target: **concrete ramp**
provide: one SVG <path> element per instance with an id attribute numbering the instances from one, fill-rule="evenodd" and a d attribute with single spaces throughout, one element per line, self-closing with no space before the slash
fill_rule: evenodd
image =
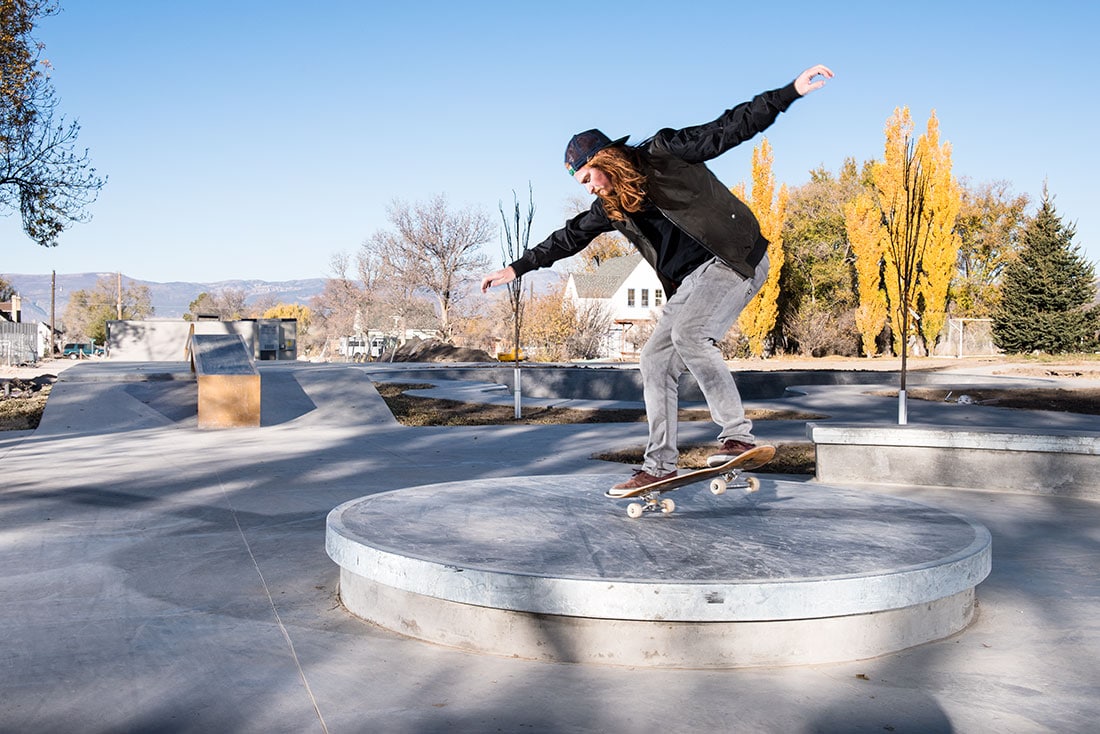
<path id="1" fill-rule="evenodd" d="M 333 509 L 327 521 L 327 551 L 341 568 L 341 600 L 355 615 L 405 635 L 473 651 L 544 660 L 666 667 L 729 667 L 822 663 L 873 657 L 954 634 L 971 622 L 975 608 L 974 587 L 990 573 L 990 535 L 984 528 L 962 517 L 908 501 L 827 486 L 763 479 L 759 493 L 714 496 L 701 485 L 671 493 L 679 506 L 673 514 L 627 518 L 624 503 L 608 500 L 601 493 L 621 476 L 588 475 L 515 478 L 434 484 L 360 498 Z"/>

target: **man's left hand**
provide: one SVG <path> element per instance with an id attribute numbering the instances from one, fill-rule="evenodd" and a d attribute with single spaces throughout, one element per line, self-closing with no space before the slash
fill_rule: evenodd
<path id="1" fill-rule="evenodd" d="M 831 69 L 821 64 L 818 64 L 803 71 L 794 81 L 795 88 L 800 96 L 804 96 L 810 92 L 825 86 L 827 80 L 833 78 L 834 75 Z"/>

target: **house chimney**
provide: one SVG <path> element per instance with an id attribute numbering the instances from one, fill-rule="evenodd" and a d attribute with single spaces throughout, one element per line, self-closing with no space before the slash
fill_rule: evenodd
<path id="1" fill-rule="evenodd" d="M 11 320 L 16 323 L 21 323 L 21 297 L 17 294 L 12 294 L 11 299 Z"/>

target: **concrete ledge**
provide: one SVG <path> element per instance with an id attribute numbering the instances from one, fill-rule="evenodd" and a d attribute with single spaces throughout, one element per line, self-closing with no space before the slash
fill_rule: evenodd
<path id="1" fill-rule="evenodd" d="M 404 635 L 468 651 L 551 662 L 586 663 L 665 668 L 729 668 L 820 664 L 872 658 L 952 635 L 971 623 L 976 606 L 973 587 L 943 599 L 900 609 L 825 618 L 744 622 L 716 622 L 702 623 L 604 619 L 525 613 L 446 601 L 390 587 L 341 568 L 340 595 L 344 605 L 358 617 Z"/>
<path id="2" fill-rule="evenodd" d="M 1100 434 L 1085 432 L 1024 431 L 1008 429 L 917 425 L 824 424 L 808 423 L 806 432 L 816 447 L 816 478 L 823 483 L 853 482 L 960 487 L 1100 499 Z"/>
<path id="3" fill-rule="evenodd" d="M 618 475 L 524 477 L 427 485 L 365 497 L 334 508 L 327 520 L 326 551 L 341 568 L 341 600 L 353 614 L 403 634 L 471 650 L 548 660 L 685 667 L 797 664 L 866 658 L 944 637 L 963 629 L 973 616 L 974 589 L 990 572 L 991 546 L 988 531 L 964 518 L 909 501 L 831 487 L 763 479 L 760 493 L 732 492 L 716 497 L 704 488 L 679 490 L 674 514 L 627 519 L 624 504 L 607 500 L 601 493 Z"/>
<path id="4" fill-rule="evenodd" d="M 260 425 L 261 399 L 261 380 L 247 345 L 240 335 L 193 334 L 188 343 L 189 360 L 198 382 L 198 428 L 256 427 Z"/>

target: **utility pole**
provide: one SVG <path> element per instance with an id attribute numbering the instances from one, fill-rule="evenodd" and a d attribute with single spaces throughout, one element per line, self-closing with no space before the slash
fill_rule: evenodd
<path id="1" fill-rule="evenodd" d="M 122 321 L 122 304 L 121 281 L 121 272 L 119 271 L 117 275 L 117 298 L 116 303 L 117 319 Z"/>
<path id="2" fill-rule="evenodd" d="M 50 336 L 49 340 L 50 348 L 50 358 L 54 357 L 56 350 L 56 321 L 55 317 L 56 313 L 56 270 L 53 270 L 51 277 L 51 303 L 50 326 Z"/>

